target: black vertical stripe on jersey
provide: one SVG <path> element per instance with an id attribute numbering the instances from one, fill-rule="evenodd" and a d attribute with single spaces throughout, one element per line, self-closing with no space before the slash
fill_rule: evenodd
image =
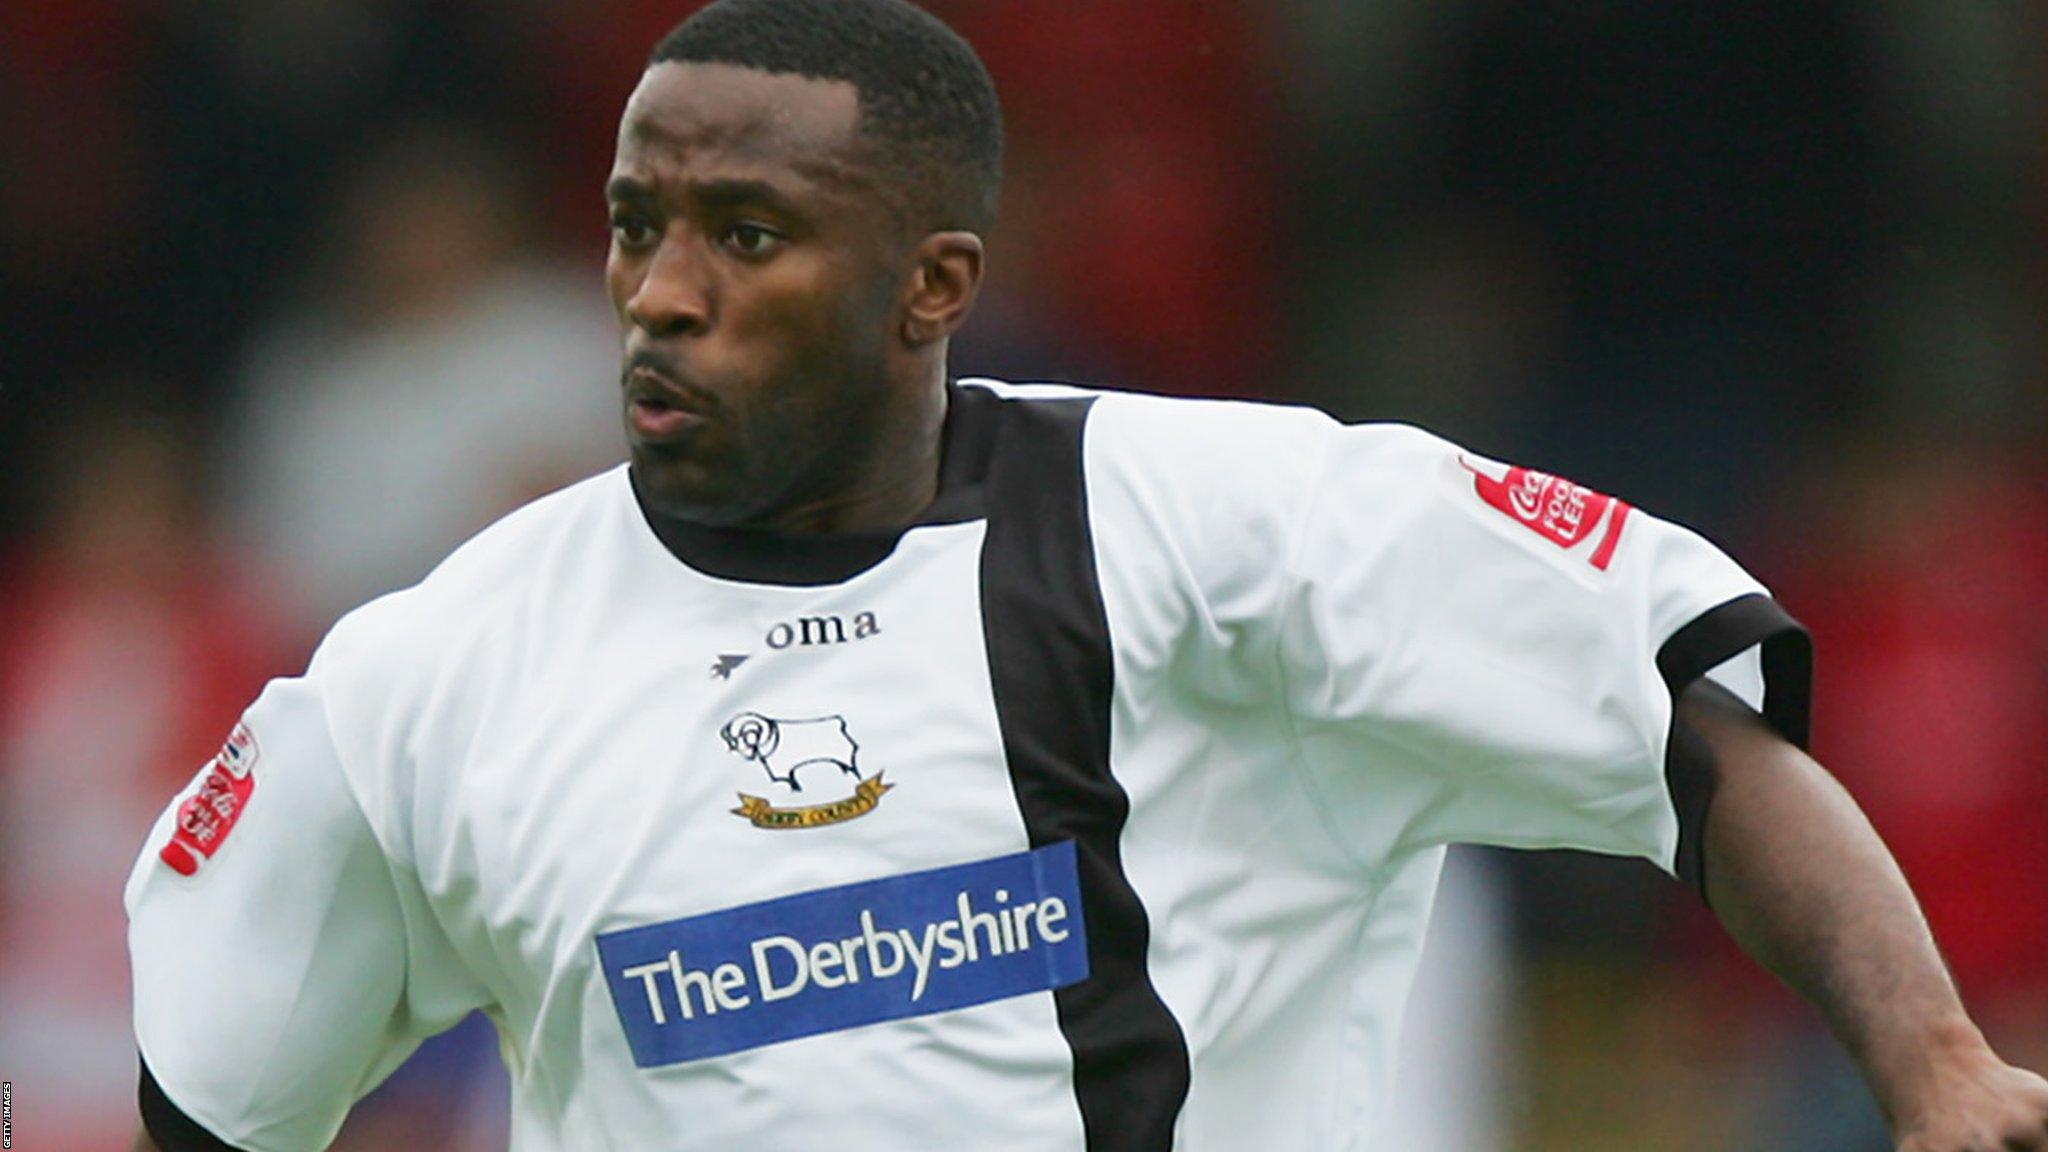
<path id="1" fill-rule="evenodd" d="M 1122 869 L 1120 842 L 1130 799 L 1109 770 L 1113 667 L 1104 605 L 1097 578 L 1082 470 L 1082 438 L 1090 399 L 1004 401 L 984 496 L 989 523 L 980 565 L 984 626 L 998 720 L 1015 793 L 1033 848 L 1071 839 L 1077 848 L 1091 978 L 1055 992 L 1058 1020 L 1073 1054 L 1075 1090 L 1090 1152 L 1164 1152 L 1172 1147 L 1174 1125 L 1189 1089 L 1189 1057 L 1183 1033 L 1151 982 L 1147 965 L 1149 926 L 1146 910 Z"/>
<path id="2" fill-rule="evenodd" d="M 1674 633 L 1659 649 L 1655 663 L 1673 698 L 1674 714 L 1667 744 L 1666 777 L 1680 824 L 1675 866 L 1678 875 L 1706 898 L 1705 828 L 1718 777 L 1711 749 L 1705 739 L 1677 716 L 1676 703 L 1685 690 L 1719 664 L 1760 643 L 1765 686 L 1763 715 L 1789 742 L 1806 749 L 1810 738 L 1810 700 L 1813 653 L 1809 633 L 1774 600 L 1761 594 L 1749 594 L 1713 607 Z"/>
<path id="3" fill-rule="evenodd" d="M 193 1120 L 165 1095 L 146 1062 L 141 1061 L 138 1100 L 143 1125 L 159 1152 L 238 1152 L 235 1148 L 220 1139 Z"/>

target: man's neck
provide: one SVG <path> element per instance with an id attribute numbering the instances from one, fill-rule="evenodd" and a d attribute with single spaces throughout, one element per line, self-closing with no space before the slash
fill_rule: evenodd
<path id="1" fill-rule="evenodd" d="M 758 530 L 801 535 L 882 533 L 900 529 L 914 522 L 938 494 L 948 400 L 941 367 L 937 379 L 927 387 L 904 391 L 905 400 L 873 425 L 873 430 L 861 436 L 859 457 L 866 467 L 835 478 L 828 495 L 794 501 L 743 526 Z"/>

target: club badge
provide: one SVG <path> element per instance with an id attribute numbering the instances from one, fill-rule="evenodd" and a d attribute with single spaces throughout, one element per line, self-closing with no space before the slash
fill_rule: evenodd
<path id="1" fill-rule="evenodd" d="M 841 715 L 794 719 L 773 718 L 756 712 L 743 712 L 727 722 L 719 733 L 729 753 L 761 767 L 783 805 L 763 796 L 740 792 L 740 807 L 731 810 L 759 828 L 778 830 L 808 829 L 844 822 L 868 814 L 894 786 L 884 782 L 879 772 L 869 777 L 859 765 L 859 748 Z"/>

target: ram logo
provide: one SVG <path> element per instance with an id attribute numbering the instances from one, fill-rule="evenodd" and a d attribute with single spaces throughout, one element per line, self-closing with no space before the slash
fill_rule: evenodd
<path id="1" fill-rule="evenodd" d="M 862 776 L 857 764 L 858 746 L 849 733 L 844 718 L 836 715 L 809 719 L 776 719 L 749 711 L 732 718 L 720 731 L 729 752 L 762 766 L 771 782 L 784 784 L 793 792 L 803 792 L 802 778 L 811 778 L 815 784 L 819 775 L 850 777 L 857 782 Z"/>
<path id="2" fill-rule="evenodd" d="M 785 786 L 793 794 L 806 792 L 806 780 L 811 787 L 804 806 L 777 807 L 766 798 L 740 793 L 741 806 L 732 811 L 763 829 L 803 829 L 840 823 L 870 813 L 893 785 L 883 782 L 880 772 L 867 778 L 858 765 L 859 748 L 841 715 L 801 719 L 776 719 L 753 711 L 734 716 L 719 732 L 730 753 L 762 767 L 771 782 Z"/>

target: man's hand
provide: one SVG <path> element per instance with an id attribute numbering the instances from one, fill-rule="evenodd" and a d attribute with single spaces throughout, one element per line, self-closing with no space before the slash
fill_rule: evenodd
<path id="1" fill-rule="evenodd" d="M 1906 880 L 1861 811 L 1834 778 L 1727 691 L 1704 681 L 1689 688 L 1679 702 L 1678 717 L 1712 748 L 1718 780 L 1703 841 L 1707 895 L 1720 920 L 1742 947 L 1820 1009 L 1862 1070 L 1903 1152 L 2048 1152 L 2048 1081 L 2000 1061 L 1965 1011 Z"/>
<path id="2" fill-rule="evenodd" d="M 1900 1137 L 1899 1152 L 2048 1152 L 2048 1081 L 2030 1072 L 2007 1065 L 1979 1040 L 1956 1051 L 1936 1053 L 1929 1061 L 1925 1102 L 1900 1102 L 1893 1126 Z"/>

